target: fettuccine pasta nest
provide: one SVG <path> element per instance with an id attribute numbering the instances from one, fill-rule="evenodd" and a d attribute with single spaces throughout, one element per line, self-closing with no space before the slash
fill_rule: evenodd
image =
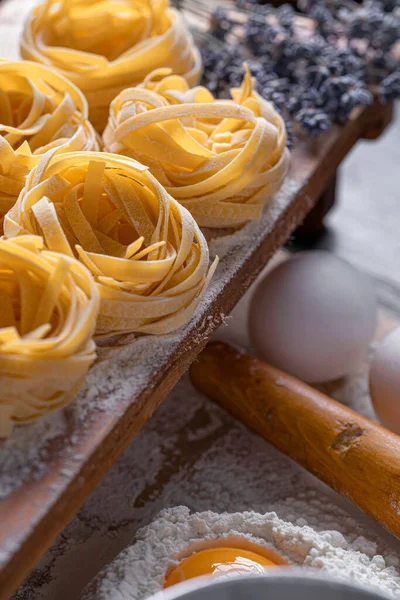
<path id="1" fill-rule="evenodd" d="M 64 406 L 71 402 L 79 390 L 89 368 L 96 356 L 95 345 L 92 339 L 100 302 L 98 290 L 88 269 L 74 258 L 45 250 L 42 237 L 27 235 L 10 240 L 0 239 L 0 438 L 11 435 L 13 424 L 32 421 L 51 411 Z"/>
<path id="2" fill-rule="evenodd" d="M 209 253 L 205 238 L 188 211 L 171 198 L 146 167 L 129 158 L 105 153 L 72 153 L 52 156 L 51 151 L 28 176 L 26 185 L 13 209 L 6 215 L 4 227 L 6 237 L 30 233 L 43 235 L 47 248 L 71 257 L 76 256 L 86 265 L 96 279 L 101 298 L 101 306 L 97 329 L 99 335 L 130 332 L 157 334 L 168 333 L 183 325 L 192 315 L 213 273 L 216 263 L 208 271 Z"/>
<path id="3" fill-rule="evenodd" d="M 59 151 L 92 150 L 100 150 L 97 135 L 88 120 L 87 102 L 82 93 L 64 77 L 52 69 L 30 62 L 22 62 L 0 61 L 0 234 L 2 230 L 2 223 L 4 215 L 14 204 L 25 182 L 26 175 L 39 161 L 42 155 L 50 149 L 58 147 Z"/>
<path id="4" fill-rule="evenodd" d="M 124 88 L 139 84 L 154 68 L 169 67 L 172 71 L 185 77 L 190 85 L 196 85 L 200 79 L 201 69 L 201 60 L 190 33 L 178 12 L 168 6 L 168 0 L 48 0 L 32 10 L 23 32 L 20 47 L 23 58 L 54 66 L 78 86 L 85 94 L 89 103 L 91 121 L 101 133 L 107 122 L 110 101 Z"/>
<path id="5" fill-rule="evenodd" d="M 226 227 L 237 227 L 248 221 L 259 218 L 264 205 L 270 196 L 279 189 L 286 174 L 289 162 L 289 152 L 286 147 L 286 132 L 283 120 L 271 105 L 254 92 L 250 74 L 247 69 L 241 88 L 231 90 L 232 100 L 216 100 L 204 86 L 190 89 L 184 79 L 161 70 L 149 75 L 142 86 L 125 90 L 111 103 L 109 121 L 103 137 L 106 150 L 132 157 L 149 166 L 151 171 L 171 195 L 191 212 L 199 225 L 213 228 Z"/>

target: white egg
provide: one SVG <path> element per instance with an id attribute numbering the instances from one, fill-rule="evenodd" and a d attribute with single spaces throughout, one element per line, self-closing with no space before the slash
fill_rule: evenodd
<path id="1" fill-rule="evenodd" d="M 296 254 L 270 272 L 258 286 L 251 301 L 249 316 L 249 330 L 252 343 L 260 358 L 281 369 L 309 383 L 325 382 L 339 378 L 353 371 L 363 359 L 376 327 L 376 297 L 369 278 L 344 261 L 324 251 L 311 251 Z"/>
<path id="2" fill-rule="evenodd" d="M 371 365 L 369 382 L 371 399 L 376 413 L 383 425 L 400 435 L 400 327 L 387 336 L 378 348 L 375 354 Z"/>

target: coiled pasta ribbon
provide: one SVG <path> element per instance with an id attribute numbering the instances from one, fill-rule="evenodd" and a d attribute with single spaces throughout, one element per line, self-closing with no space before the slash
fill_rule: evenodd
<path id="1" fill-rule="evenodd" d="M 188 211 L 171 198 L 145 166 L 125 157 L 103 153 L 72 153 L 52 156 L 51 151 L 29 175 L 25 187 L 13 209 L 6 215 L 4 229 L 7 237 L 28 233 L 42 234 L 48 248 L 71 257 L 75 255 L 86 265 L 96 279 L 101 298 L 101 306 L 97 329 L 99 335 L 128 332 L 159 334 L 170 332 L 181 326 L 191 317 L 215 269 L 215 262 L 207 275 L 209 259 L 208 246 L 199 228 Z"/>
<path id="2" fill-rule="evenodd" d="M 142 86 L 125 90 L 111 103 L 109 121 L 103 137 L 106 150 L 130 156 L 149 166 L 151 171 L 170 194 L 190 211 L 200 226 L 213 227 L 237 227 L 250 220 L 259 218 L 267 198 L 279 189 L 286 174 L 289 161 L 289 153 L 286 147 L 286 132 L 283 120 L 270 104 L 254 93 L 250 74 L 247 69 L 241 88 L 231 90 L 232 100 L 217 101 L 205 87 L 190 89 L 183 78 L 157 71 L 147 77 Z"/>
<path id="3" fill-rule="evenodd" d="M 100 302 L 98 291 L 90 272 L 76 259 L 45 250 L 42 237 L 28 235 L 8 240 L 0 239 L 0 437 L 6 437 L 11 434 L 13 424 L 34 420 L 48 412 L 64 406 L 73 400 L 81 386 L 88 370 L 96 356 L 95 345 L 92 339 Z"/>
<path id="4" fill-rule="evenodd" d="M 57 73 L 53 69 L 29 62 L 0 61 L 0 234 L 2 230 L 2 223 L 4 215 L 14 204 L 25 182 L 26 175 L 38 162 L 43 154 L 50 149 L 57 148 L 61 151 L 90 150 L 100 150 L 97 135 L 87 118 L 88 112 L 86 100 L 80 91 L 64 77 Z"/>
<path id="5" fill-rule="evenodd" d="M 24 58 L 56 67 L 83 91 L 89 101 L 91 121 L 99 132 L 103 131 L 107 121 L 110 102 L 122 89 L 139 84 L 149 72 L 157 68 L 167 67 L 186 78 L 190 85 L 196 85 L 199 80 L 201 71 L 201 60 L 190 33 L 178 12 L 168 6 L 168 0 L 48 0 L 33 10 L 25 26 L 20 43 L 21 54 Z"/>

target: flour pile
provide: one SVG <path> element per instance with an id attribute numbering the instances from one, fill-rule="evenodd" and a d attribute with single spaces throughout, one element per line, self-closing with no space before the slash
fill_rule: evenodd
<path id="1" fill-rule="evenodd" d="M 145 600 L 149 595 L 162 589 L 166 571 L 179 562 L 175 558 L 197 542 L 227 539 L 243 540 L 276 551 L 291 564 L 320 569 L 338 577 L 350 577 L 361 583 L 380 588 L 396 596 L 400 595 L 400 585 L 396 570 L 389 562 L 399 563 L 395 557 L 387 558 L 375 555 L 376 547 L 361 536 L 350 542 L 338 531 L 316 531 L 307 525 L 305 519 L 298 519 L 298 525 L 280 519 L 275 512 L 262 515 L 254 512 L 226 513 L 219 515 L 210 511 L 191 514 L 188 508 L 181 506 L 164 511 L 149 525 L 138 532 L 136 543 L 126 549 L 109 565 L 99 575 L 88 587 L 82 595 L 80 600 Z"/>

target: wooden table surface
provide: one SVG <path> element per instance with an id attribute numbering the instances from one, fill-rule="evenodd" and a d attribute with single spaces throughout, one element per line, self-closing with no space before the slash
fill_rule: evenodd
<path id="1" fill-rule="evenodd" d="M 361 111 L 343 128 L 333 128 L 316 141 L 299 143 L 293 152 L 290 176 L 298 187 L 271 205 L 268 217 L 256 225 L 257 235 L 248 235 L 222 259 L 219 272 L 196 316 L 177 337 L 172 337 L 157 371 L 151 370 L 127 401 L 122 402 L 111 412 L 93 409 L 85 425 L 78 419 L 71 424 L 67 435 L 50 442 L 47 449 L 46 468 L 41 476 L 24 482 L 0 503 L 0 600 L 6 600 L 32 568 L 136 434 L 140 430 L 169 391 L 180 378 L 214 331 L 223 321 L 272 255 L 284 243 L 310 210 L 344 158 L 359 138 L 363 136 L 376 114 L 376 110 L 366 109 Z M 6 0 L 0 7 L 0 55 L 15 59 L 18 34 L 25 10 L 32 1 Z M 103 349 L 102 358 L 111 362 L 121 340 L 113 340 Z M 101 378 L 102 365 L 101 359 L 96 367 Z M 266 227 L 260 236 L 260 225 Z"/>

